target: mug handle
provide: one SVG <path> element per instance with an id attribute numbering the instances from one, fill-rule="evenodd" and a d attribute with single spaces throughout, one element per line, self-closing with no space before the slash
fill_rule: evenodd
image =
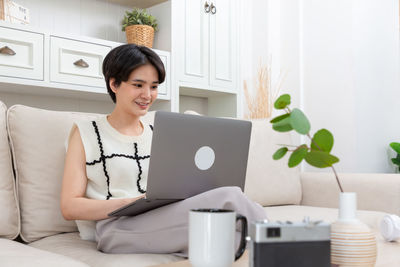
<path id="1" fill-rule="evenodd" d="M 239 247 L 235 255 L 235 261 L 239 259 L 241 257 L 245 250 L 246 246 L 247 228 L 247 218 L 239 214 L 237 214 L 236 218 L 236 222 L 239 221 L 241 221 L 241 239 Z"/>

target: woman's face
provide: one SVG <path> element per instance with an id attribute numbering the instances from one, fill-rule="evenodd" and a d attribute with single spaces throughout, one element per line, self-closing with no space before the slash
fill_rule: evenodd
<path id="1" fill-rule="evenodd" d="M 157 70 L 154 66 L 150 64 L 146 64 L 137 68 L 131 72 L 129 78 L 126 82 L 122 82 L 118 87 L 115 87 L 114 84 L 115 79 L 110 79 L 110 85 L 112 89 L 116 96 L 116 103 L 117 107 L 121 109 L 127 113 L 136 116 L 141 116 L 145 115 L 150 107 L 157 97 L 158 92 L 158 88 L 159 82 Z"/>

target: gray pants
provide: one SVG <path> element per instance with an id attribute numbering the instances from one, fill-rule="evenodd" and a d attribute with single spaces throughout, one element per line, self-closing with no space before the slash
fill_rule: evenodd
<path id="1" fill-rule="evenodd" d="M 187 255 L 188 247 L 188 219 L 190 210 L 200 208 L 212 208 L 229 209 L 233 210 L 247 218 L 248 222 L 266 219 L 266 214 L 262 206 L 248 199 L 238 187 L 221 187 L 166 206 L 155 209 L 140 215 L 129 217 L 130 216 L 116 217 L 99 221 L 96 223 L 96 237 L 98 250 L 107 253 L 178 253 L 182 255 Z"/>

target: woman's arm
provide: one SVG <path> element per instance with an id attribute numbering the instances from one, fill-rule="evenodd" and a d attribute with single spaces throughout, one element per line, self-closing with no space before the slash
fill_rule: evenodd
<path id="1" fill-rule="evenodd" d="M 85 197 L 86 188 L 87 184 L 85 152 L 78 128 L 75 126 L 71 131 L 69 139 L 69 144 L 66 156 L 62 186 L 61 197 L 61 208 L 62 214 L 66 220 L 99 220 L 108 218 L 107 214 L 125 205 L 143 197 L 145 195 L 135 198 L 103 200 L 99 200 L 89 199 Z"/>

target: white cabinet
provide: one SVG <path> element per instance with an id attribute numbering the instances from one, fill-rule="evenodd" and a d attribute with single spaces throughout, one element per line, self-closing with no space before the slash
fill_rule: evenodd
<path id="1" fill-rule="evenodd" d="M 179 7 L 181 8 L 180 12 L 181 16 L 178 18 L 177 29 L 179 41 L 176 43 L 178 47 L 177 52 L 179 56 L 178 62 L 179 80 L 207 86 L 209 82 L 208 76 L 209 70 L 209 19 L 209 14 L 204 12 L 203 8 L 204 2 L 196 0 L 194 1 L 180 1 Z"/>
<path id="2" fill-rule="evenodd" d="M 122 44 L 122 43 L 93 38 L 48 32 L 32 28 L 28 26 L 11 24 L 0 20 L 0 92 L 23 93 L 57 96 L 68 96 L 96 100 L 109 99 L 102 71 L 103 60 L 110 50 Z M 170 51 L 153 50 L 159 55 L 165 66 L 166 74 L 166 79 L 159 87 L 159 100 L 170 100 L 171 96 L 170 89 L 171 76 L 170 65 Z"/>
<path id="3" fill-rule="evenodd" d="M 209 39 L 210 45 L 210 86 L 221 87 L 234 90 L 236 89 L 236 81 L 238 64 L 237 29 L 236 3 L 236 0 L 213 0 L 212 2 L 215 6 L 215 14 L 210 14 L 210 35 Z M 214 12 L 212 8 L 210 12 Z"/>
<path id="4" fill-rule="evenodd" d="M 185 82 L 185 86 L 207 89 L 226 92 L 235 92 L 237 83 L 237 56 L 238 58 L 236 17 L 237 4 L 237 0 L 198 0 L 187 1 L 181 0 L 177 6 L 180 10 L 177 13 L 181 14 L 177 19 L 177 35 L 174 35 L 179 39 L 176 43 L 178 56 L 178 78 L 180 82 Z"/>
<path id="5" fill-rule="evenodd" d="M 159 85 L 158 90 L 158 98 L 161 99 L 168 99 L 170 96 L 170 75 L 171 77 L 170 70 L 170 63 L 169 52 L 157 50 L 154 50 L 158 55 L 162 61 L 164 65 L 166 73 L 165 80 L 162 84 Z"/>
<path id="6" fill-rule="evenodd" d="M 4 27 L 0 27 L 0 75 L 3 76 L 37 80 L 43 80 L 43 66 L 44 36 L 43 34 Z"/>
<path id="7" fill-rule="evenodd" d="M 104 78 L 102 72 L 102 64 L 105 57 L 112 48 L 113 47 L 63 38 L 52 36 L 50 38 L 50 82 L 56 82 L 91 86 L 104 88 L 105 86 Z"/>

